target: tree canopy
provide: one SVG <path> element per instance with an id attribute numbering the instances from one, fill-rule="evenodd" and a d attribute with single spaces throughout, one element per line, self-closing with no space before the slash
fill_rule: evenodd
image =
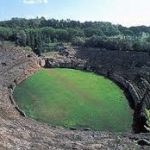
<path id="1" fill-rule="evenodd" d="M 114 25 L 108 22 L 86 22 L 82 23 L 78 21 L 69 20 L 61 20 L 51 19 L 47 20 L 44 17 L 32 19 L 18 18 L 13 18 L 7 21 L 0 21 L 0 40 L 7 40 L 14 41 L 17 45 L 24 46 L 29 46 L 37 53 L 39 53 L 51 50 L 50 45 L 53 45 L 50 43 L 57 43 L 70 42 L 74 45 L 82 46 L 91 47 L 103 48 L 113 50 L 127 50 L 146 51 L 150 51 L 150 27 L 142 26 L 132 27 L 128 28 L 120 25 Z"/>

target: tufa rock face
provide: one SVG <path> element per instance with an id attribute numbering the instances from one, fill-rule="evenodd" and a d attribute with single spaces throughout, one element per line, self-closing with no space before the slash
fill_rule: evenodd
<path id="1" fill-rule="evenodd" d="M 24 150 L 36 150 L 69 149 L 69 150 L 74 149 L 85 149 L 89 150 L 104 149 L 139 149 L 142 147 L 138 143 L 139 140 L 144 139 L 150 139 L 150 134 L 136 134 L 136 135 L 129 133 L 112 133 L 104 132 L 88 131 L 84 131 L 64 129 L 60 127 L 53 127 L 43 123 L 38 122 L 32 119 L 24 117 L 22 111 L 18 110 L 17 106 L 13 100 L 12 93 L 15 86 L 32 74 L 40 68 L 39 63 L 39 58 L 35 54 L 23 51 L 21 48 L 11 47 L 4 47 L 0 49 L 0 61 L 2 62 L 6 62 L 7 65 L 3 65 L 0 63 L 0 150 L 15 150 L 19 149 Z M 70 51 L 68 55 L 63 56 L 63 53 L 56 56 L 52 58 L 46 58 L 46 66 L 51 67 L 71 67 L 95 71 L 93 67 L 94 66 L 93 62 L 91 63 L 89 59 L 84 56 L 84 58 L 79 58 L 76 51 L 74 51 L 74 54 L 70 56 Z M 120 81 L 127 87 L 129 86 L 124 77 L 119 74 L 114 74 L 113 78 L 117 78 L 119 82 Z M 134 80 L 131 80 L 134 84 L 133 88 L 137 91 L 138 86 L 134 86 L 139 82 L 133 82 Z M 104 67 L 102 63 L 97 63 L 96 67 L 100 68 Z M 106 70 L 102 69 L 102 73 L 113 74 L 108 72 Z M 144 78 L 147 82 L 147 78 L 142 76 L 142 82 Z M 143 147 L 143 149 L 150 149 L 147 147 Z M 88 65 L 89 62 L 91 65 Z M 139 92 L 136 93 L 139 95 Z"/>

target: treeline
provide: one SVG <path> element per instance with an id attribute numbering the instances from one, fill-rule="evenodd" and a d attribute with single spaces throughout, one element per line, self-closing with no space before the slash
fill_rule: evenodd
<path id="1" fill-rule="evenodd" d="M 111 50 L 115 50 L 128 51 L 146 51 L 150 52 L 150 41 L 149 43 L 148 39 L 142 40 L 141 38 L 129 37 L 120 38 L 118 37 L 113 37 L 107 38 L 109 37 L 92 36 L 92 37 L 87 39 L 84 45 L 85 46 L 90 47 L 103 48 Z"/>
<path id="2" fill-rule="evenodd" d="M 6 40 L 13 41 L 17 44 L 23 46 L 30 46 L 35 52 L 39 54 L 43 52 L 51 51 L 56 43 L 70 42 L 74 45 L 90 47 L 95 47 L 108 49 L 113 50 L 127 50 L 146 51 L 150 51 L 150 27 L 143 26 L 126 28 L 120 25 L 114 25 L 108 22 L 86 22 L 82 23 L 78 21 L 66 20 L 59 20 L 51 19 L 47 20 L 44 17 L 33 19 L 15 18 L 8 21 L 0 21 L 0 40 Z"/>

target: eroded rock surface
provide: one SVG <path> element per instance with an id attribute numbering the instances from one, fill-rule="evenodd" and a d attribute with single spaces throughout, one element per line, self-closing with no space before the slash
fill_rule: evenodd
<path id="1" fill-rule="evenodd" d="M 15 86 L 39 69 L 39 58 L 32 53 L 23 51 L 21 48 L 9 47 L 2 47 L 0 50 L 0 150 L 49 150 L 62 150 L 60 149 L 68 150 L 75 149 L 84 150 L 88 150 L 105 149 L 109 150 L 136 149 L 141 149 L 141 145 L 138 145 L 138 141 L 144 139 L 149 141 L 150 135 L 148 134 L 143 134 L 121 133 L 110 133 L 106 132 L 86 131 L 73 130 L 65 129 L 58 127 L 48 126 L 47 124 L 41 123 L 26 117 L 24 117 L 23 112 L 19 111 L 13 99 L 12 93 Z M 78 53 L 71 52 L 71 56 L 66 50 L 65 55 L 62 53 L 58 54 L 55 59 L 54 57 L 48 60 L 47 64 L 51 66 L 50 67 L 62 66 L 66 67 L 76 62 L 77 56 L 74 55 Z M 85 67 L 89 60 L 87 59 L 78 59 L 78 67 L 81 68 Z M 143 149 L 149 149 L 149 146 L 143 146 Z"/>

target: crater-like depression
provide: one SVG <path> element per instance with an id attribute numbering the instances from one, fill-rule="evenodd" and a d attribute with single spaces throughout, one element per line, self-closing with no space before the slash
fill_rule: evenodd
<path id="1" fill-rule="evenodd" d="M 44 122 L 52 125 L 61 126 L 68 128 L 75 128 L 80 129 L 89 128 L 93 130 L 107 131 L 116 132 L 125 132 L 131 130 L 132 120 L 132 111 L 129 106 L 128 101 L 123 92 L 114 82 L 102 76 L 92 73 L 86 72 L 70 69 L 64 69 L 57 68 L 53 69 L 41 69 L 17 86 L 14 91 L 14 98 L 18 106 L 25 112 L 27 116 L 42 122 Z"/>

